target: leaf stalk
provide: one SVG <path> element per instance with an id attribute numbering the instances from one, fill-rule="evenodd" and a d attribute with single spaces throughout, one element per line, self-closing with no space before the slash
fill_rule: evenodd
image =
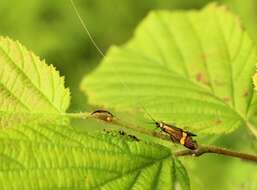
<path id="1" fill-rule="evenodd" d="M 239 152 L 230 150 L 224 148 L 213 146 L 200 146 L 200 144 L 198 148 L 194 150 L 189 150 L 191 149 L 176 152 L 175 154 L 177 157 L 184 156 L 197 156 L 197 157 L 207 153 L 212 153 L 222 155 L 239 158 L 243 160 L 245 160 L 252 161 L 257 163 L 257 155 L 255 155 L 244 153 Z"/>

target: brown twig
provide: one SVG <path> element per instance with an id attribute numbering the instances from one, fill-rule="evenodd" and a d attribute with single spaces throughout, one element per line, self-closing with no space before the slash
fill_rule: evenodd
<path id="1" fill-rule="evenodd" d="M 255 155 L 248 154 L 234 151 L 229 150 L 224 148 L 211 146 L 200 146 L 195 150 L 186 150 L 180 151 L 175 153 L 175 155 L 179 157 L 180 156 L 200 156 L 203 154 L 208 153 L 212 153 L 219 154 L 227 156 L 240 158 L 244 160 L 248 160 L 250 161 L 257 162 L 257 156 Z"/>
<path id="2" fill-rule="evenodd" d="M 103 122 L 116 125 L 121 127 L 129 129 L 146 135 L 156 137 L 166 141 L 170 141 L 170 137 L 168 135 L 162 134 L 162 133 L 149 130 L 146 129 L 133 124 L 127 123 L 123 121 L 118 118 L 113 116 L 114 117 L 109 120 L 105 120 L 104 117 L 95 116 L 92 116 L 92 113 L 86 112 L 83 112 L 79 113 L 65 113 L 64 115 L 72 118 L 83 119 L 94 119 Z"/>
<path id="3" fill-rule="evenodd" d="M 162 133 L 149 130 L 145 129 L 141 127 L 130 124 L 128 124 L 116 118 L 113 122 L 115 124 L 125 128 L 130 129 L 143 134 L 150 136 L 156 137 L 166 141 L 170 141 L 170 139 L 168 135 L 162 134 Z"/>
<path id="4" fill-rule="evenodd" d="M 175 153 L 175 156 L 179 157 L 180 156 L 200 156 L 203 154 L 208 153 L 212 153 L 219 154 L 227 156 L 240 158 L 244 160 L 248 160 L 250 161 L 257 162 L 257 155 L 254 155 L 243 153 L 238 152 L 219 147 L 211 146 L 204 146 L 198 145 L 198 148 L 194 150 L 187 149 L 187 150 L 180 151 Z M 148 135 L 159 138 L 163 140 L 170 141 L 170 138 L 166 135 L 156 132 L 151 131 L 135 125 L 129 124 L 115 117 L 110 120 L 105 121 L 105 119 L 104 122 L 111 123 L 125 128 L 130 129 L 143 134 Z M 65 115 L 75 118 L 93 118 L 99 120 L 99 118 L 95 118 L 89 113 L 70 113 Z M 103 120 L 103 119 L 100 118 L 100 120 Z"/>

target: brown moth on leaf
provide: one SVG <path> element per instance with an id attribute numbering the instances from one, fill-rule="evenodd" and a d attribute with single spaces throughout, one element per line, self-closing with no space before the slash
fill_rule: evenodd
<path id="1" fill-rule="evenodd" d="M 180 128 L 176 127 L 173 125 L 167 124 L 163 122 L 159 122 L 155 121 L 156 128 L 157 127 L 161 129 L 161 130 L 170 135 L 172 141 L 176 143 L 182 144 L 183 145 L 187 148 L 194 150 L 198 148 L 198 146 L 197 142 L 191 137 L 196 136 L 196 135 L 188 131 L 186 131 Z"/>
<path id="2" fill-rule="evenodd" d="M 101 120 L 105 121 L 106 122 L 112 122 L 114 118 L 113 114 L 108 111 L 104 110 L 95 110 L 97 111 L 93 111 L 90 115 L 95 118 Z"/>

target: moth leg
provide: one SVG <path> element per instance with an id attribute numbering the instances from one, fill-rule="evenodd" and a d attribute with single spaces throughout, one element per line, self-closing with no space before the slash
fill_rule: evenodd
<path id="1" fill-rule="evenodd" d="M 128 135 L 129 138 L 134 141 L 140 141 L 136 136 L 132 135 Z"/>
<path id="2" fill-rule="evenodd" d="M 123 136 L 127 134 L 122 130 L 119 130 L 119 134 Z"/>
<path id="3" fill-rule="evenodd" d="M 170 138 L 173 143 L 175 143 L 176 142 L 174 137 L 171 135 L 170 134 Z"/>

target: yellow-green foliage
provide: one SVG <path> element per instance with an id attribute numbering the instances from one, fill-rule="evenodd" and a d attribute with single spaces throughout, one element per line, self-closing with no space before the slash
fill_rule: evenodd
<path id="1" fill-rule="evenodd" d="M 156 118 L 182 126 L 189 126 L 190 130 L 205 133 L 225 133 L 230 132 L 250 121 L 253 125 L 257 123 L 256 111 L 257 107 L 256 100 L 252 85 L 252 76 L 255 71 L 255 65 L 257 58 L 257 52 L 255 44 L 244 30 L 238 18 L 225 7 L 212 4 L 199 11 L 153 11 L 145 18 L 137 28 L 133 38 L 126 44 L 120 47 L 112 47 L 99 67 L 90 75 L 86 76 L 81 85 L 84 92 L 88 94 L 90 103 L 98 105 L 104 105 L 121 109 L 142 108 L 141 104 Z"/>
<path id="2" fill-rule="evenodd" d="M 22 123 L 25 121 L 51 117 L 65 112 L 69 105 L 70 97 L 69 89 L 64 87 L 64 77 L 60 77 L 58 72 L 52 65 L 48 65 L 19 43 L 8 38 L 1 37 L 0 40 L 0 127 L 4 127 L 11 126 Z"/>

